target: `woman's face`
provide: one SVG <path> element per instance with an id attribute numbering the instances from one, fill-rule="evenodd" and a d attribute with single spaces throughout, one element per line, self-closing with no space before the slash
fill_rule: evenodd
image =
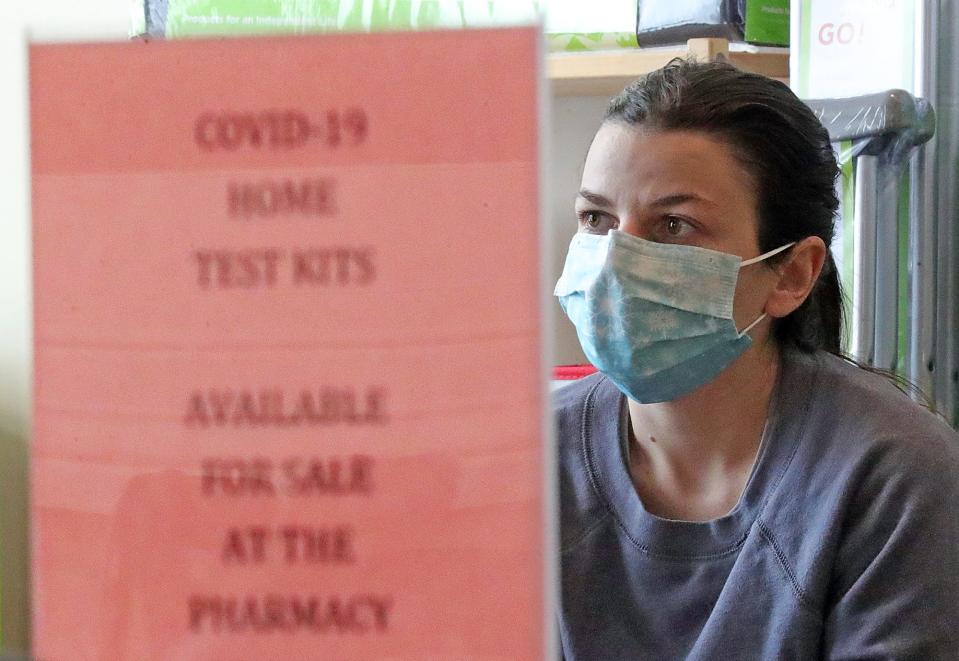
<path id="1" fill-rule="evenodd" d="M 575 203 L 580 232 L 604 233 L 616 229 L 650 241 L 692 245 L 733 254 L 746 259 L 759 255 L 757 199 L 752 177 L 734 157 L 729 146 L 706 133 L 690 131 L 649 131 L 617 122 L 606 122 L 598 131 L 589 150 L 584 167 L 581 188 Z M 734 302 L 734 319 L 738 328 L 743 328 L 761 315 L 767 297 L 777 281 L 777 273 L 763 264 L 754 264 L 741 269 Z M 765 322 L 749 333 L 757 341 L 765 338 L 769 325 Z"/>

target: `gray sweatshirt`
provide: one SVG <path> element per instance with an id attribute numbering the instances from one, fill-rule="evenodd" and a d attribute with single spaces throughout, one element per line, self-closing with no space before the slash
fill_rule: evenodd
<path id="1" fill-rule="evenodd" d="M 625 397 L 600 373 L 555 392 L 560 471 L 561 563 L 562 582 L 559 624 L 563 653 L 568 661 L 632 659 L 959 659 L 959 436 L 944 423 L 916 405 L 884 379 L 828 354 L 805 355 L 785 353 L 759 455 L 739 503 L 728 515 L 705 523 L 668 520 L 646 513 L 631 481 L 622 450 L 627 434 L 628 414 Z"/>

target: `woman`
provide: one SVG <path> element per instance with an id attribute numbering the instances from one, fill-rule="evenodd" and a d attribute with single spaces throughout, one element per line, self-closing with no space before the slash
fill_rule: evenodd
<path id="1" fill-rule="evenodd" d="M 575 326 L 586 355 L 601 372 L 558 391 L 556 398 L 560 458 L 562 583 L 560 629 L 564 655 L 568 661 L 606 659 L 926 659 L 959 658 L 959 436 L 884 379 L 840 358 L 840 284 L 828 247 L 833 237 L 837 167 L 825 129 L 785 85 L 723 64 L 674 62 L 634 83 L 613 100 L 588 152 L 576 206 L 579 226 L 555 293 Z"/>

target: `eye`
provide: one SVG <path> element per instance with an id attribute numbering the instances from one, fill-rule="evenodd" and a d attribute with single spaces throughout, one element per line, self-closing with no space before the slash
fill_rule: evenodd
<path id="1" fill-rule="evenodd" d="M 577 212 L 580 227 L 584 231 L 591 233 L 605 234 L 611 229 L 616 227 L 616 223 L 614 219 L 607 214 L 597 211 L 587 210 Z"/>
<path id="2" fill-rule="evenodd" d="M 674 215 L 668 215 L 663 217 L 660 230 L 664 239 L 669 240 L 682 239 L 688 235 L 696 229 L 695 225 L 689 220 L 683 217 Z"/>

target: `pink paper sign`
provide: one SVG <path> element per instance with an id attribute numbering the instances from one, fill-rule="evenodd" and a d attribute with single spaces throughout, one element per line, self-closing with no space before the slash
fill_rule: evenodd
<path id="1" fill-rule="evenodd" d="M 35 654 L 44 660 L 272 659 L 539 659 L 544 653 L 543 387 L 540 334 L 537 32 L 525 29 L 92 45 L 37 45 L 30 48 L 35 285 L 35 414 L 32 487 Z"/>

